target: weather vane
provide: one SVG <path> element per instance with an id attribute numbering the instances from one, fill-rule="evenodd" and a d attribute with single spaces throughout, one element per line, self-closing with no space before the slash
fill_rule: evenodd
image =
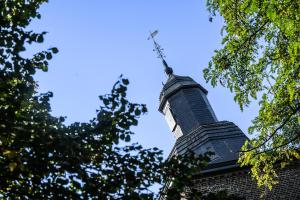
<path id="1" fill-rule="evenodd" d="M 165 68 L 165 70 L 166 74 L 170 76 L 170 75 L 174 73 L 173 72 L 172 68 L 170 68 L 165 60 L 165 56 L 163 52 L 164 49 L 158 44 L 154 38 L 158 33 L 158 30 L 156 30 L 153 32 L 150 31 L 150 37 L 149 35 L 148 40 L 152 39 L 154 44 L 154 48 L 153 50 L 157 53 L 158 59 L 159 57 L 162 61 Z"/>

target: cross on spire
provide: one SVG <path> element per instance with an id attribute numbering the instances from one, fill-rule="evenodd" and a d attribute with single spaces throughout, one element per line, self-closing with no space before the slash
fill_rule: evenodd
<path id="1" fill-rule="evenodd" d="M 152 39 L 154 44 L 154 49 L 152 50 L 156 52 L 159 59 L 161 59 L 165 69 L 165 73 L 169 76 L 173 74 L 173 70 L 172 68 L 168 66 L 167 62 L 165 60 L 166 56 L 165 56 L 163 51 L 164 49 L 158 44 L 154 38 L 158 33 L 158 30 L 157 30 L 153 32 L 150 31 L 150 37 L 149 35 L 148 40 Z"/>

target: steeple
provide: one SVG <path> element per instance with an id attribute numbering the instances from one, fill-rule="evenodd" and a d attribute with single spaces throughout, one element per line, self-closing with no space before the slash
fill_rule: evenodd
<path id="1" fill-rule="evenodd" d="M 247 138 L 245 135 L 234 123 L 226 121 L 218 121 L 214 112 L 207 98 L 207 90 L 188 76 L 179 76 L 174 74 L 170 74 L 167 81 L 163 87 L 160 96 L 159 110 L 164 116 L 171 130 L 176 138 L 176 142 L 170 154 L 170 156 L 185 154 L 187 151 L 191 150 L 197 154 L 203 154 L 208 151 L 214 153 L 209 164 L 202 172 L 207 173 L 234 168 L 238 168 L 237 162 L 239 151 Z"/>
<path id="2" fill-rule="evenodd" d="M 214 153 L 208 165 L 202 173 L 207 173 L 239 167 L 236 163 L 240 149 L 247 138 L 245 135 L 234 123 L 226 121 L 218 121 L 214 112 L 207 98 L 208 91 L 198 83 L 188 76 L 179 76 L 174 74 L 172 68 L 169 67 L 166 61 L 162 49 L 158 43 L 154 39 L 154 37 L 159 31 L 153 31 L 148 39 L 152 39 L 158 56 L 162 61 L 168 78 L 162 89 L 160 96 L 159 110 L 164 116 L 171 130 L 176 138 L 176 142 L 170 154 L 170 156 L 185 154 L 187 151 L 191 150 L 198 154 L 203 154 L 208 151 L 213 152 Z"/>
<path id="3" fill-rule="evenodd" d="M 167 81 L 163 87 L 160 96 L 159 110 L 164 116 L 171 130 L 176 138 L 176 142 L 170 156 L 185 154 L 188 150 L 192 150 L 197 154 L 203 154 L 208 151 L 213 152 L 214 153 L 208 166 L 203 172 L 209 172 L 227 169 L 237 167 L 236 161 L 238 158 L 238 154 L 241 147 L 247 138 L 239 128 L 234 123 L 226 121 L 218 121 L 214 112 L 207 98 L 207 90 L 188 76 L 179 76 L 174 74 L 170 74 Z"/>
<path id="4" fill-rule="evenodd" d="M 208 165 L 201 173 L 208 173 L 236 168 L 240 167 L 236 164 L 239 152 L 247 137 L 245 135 L 234 123 L 226 121 L 218 121 L 214 112 L 207 98 L 207 90 L 188 76 L 179 76 L 174 74 L 172 68 L 170 68 L 165 60 L 163 50 L 154 38 L 158 31 L 150 32 L 148 40 L 152 38 L 156 53 L 163 63 L 168 79 L 164 85 L 160 94 L 159 111 L 164 115 L 170 129 L 176 137 L 176 142 L 169 156 L 182 155 L 191 150 L 192 151 L 197 154 L 203 154 L 209 151 L 215 154 L 209 159 L 211 159 Z"/>
<path id="5" fill-rule="evenodd" d="M 161 59 L 165 69 L 165 73 L 168 75 L 168 79 L 164 86 L 160 96 L 160 102 L 159 111 L 164 114 L 167 122 L 171 130 L 175 134 L 176 138 L 178 138 L 185 134 L 187 134 L 201 125 L 203 125 L 217 122 L 217 119 L 213 110 L 206 96 L 207 94 L 207 90 L 197 83 L 191 78 L 186 76 L 180 76 L 173 74 L 173 69 L 169 66 L 165 60 L 165 56 L 163 52 L 163 48 L 158 44 L 154 38 L 158 32 L 157 30 L 150 33 L 148 40 L 152 39 L 154 44 L 154 50 L 157 54 L 158 58 Z"/>

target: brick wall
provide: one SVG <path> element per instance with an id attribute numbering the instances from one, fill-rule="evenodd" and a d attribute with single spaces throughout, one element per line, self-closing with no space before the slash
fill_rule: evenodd
<path id="1" fill-rule="evenodd" d="M 248 173 L 248 170 L 237 170 L 237 171 L 204 177 L 200 177 L 195 179 L 195 187 L 197 190 L 214 192 L 226 189 L 229 193 L 238 195 L 246 197 L 247 200 L 255 200 L 259 199 L 263 191 L 259 190 L 256 185 L 255 181 L 253 181 Z M 266 195 L 260 199 L 275 200 L 300 200 L 300 165 L 298 164 L 287 169 L 283 170 L 278 173 L 280 183 L 275 186 L 272 191 L 268 191 Z"/>

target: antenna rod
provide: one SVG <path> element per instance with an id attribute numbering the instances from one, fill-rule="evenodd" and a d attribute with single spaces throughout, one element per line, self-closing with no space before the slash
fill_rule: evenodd
<path id="1" fill-rule="evenodd" d="M 154 46 L 155 47 L 154 51 L 156 51 L 158 56 L 162 61 L 163 65 L 164 65 L 166 74 L 169 76 L 172 74 L 173 74 L 173 72 L 172 68 L 170 68 L 165 60 L 165 56 L 163 52 L 163 48 L 158 44 L 154 38 L 157 35 L 158 31 L 157 29 L 156 31 L 152 32 L 150 30 L 150 37 L 149 35 L 148 40 L 151 39 L 153 40 Z"/>

